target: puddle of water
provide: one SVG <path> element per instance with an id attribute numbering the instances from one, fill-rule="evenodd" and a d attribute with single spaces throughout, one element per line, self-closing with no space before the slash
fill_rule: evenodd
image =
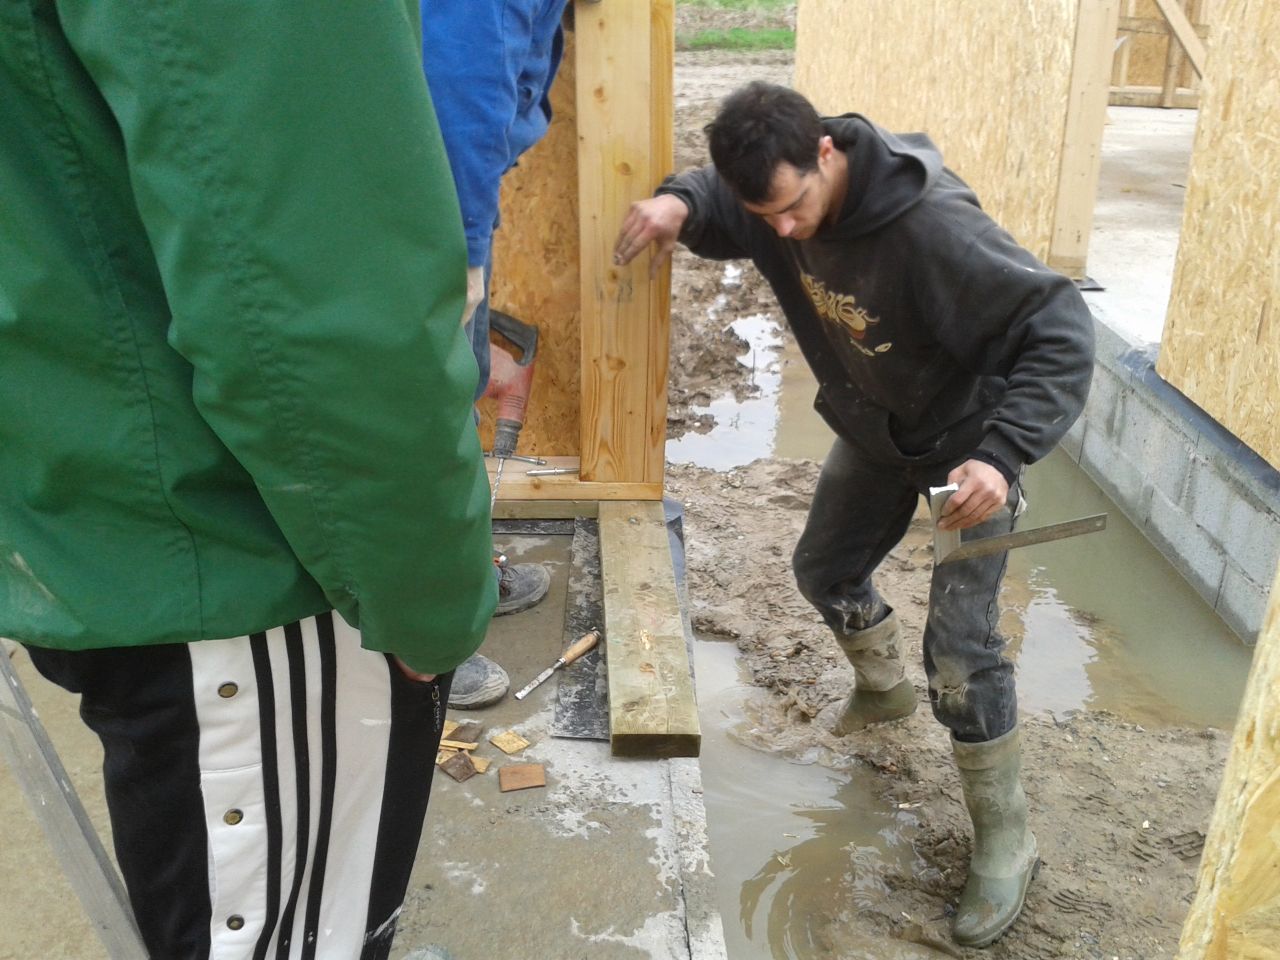
<path id="1" fill-rule="evenodd" d="M 784 336 L 781 327 L 771 315 L 759 314 L 736 319 L 728 324 L 749 346 L 737 361 L 752 371 L 751 382 L 757 393 L 739 402 L 729 391 L 693 413 L 714 415 L 716 426 L 708 433 L 691 432 L 666 444 L 666 460 L 676 463 L 691 463 L 724 471 L 763 457 L 823 459 L 830 447 L 834 435 L 811 407 L 817 386 L 793 338 Z M 739 281 L 741 267 L 727 263 L 724 284 L 731 287 Z M 710 310 L 713 317 L 720 309 L 719 302 Z"/>
<path id="2" fill-rule="evenodd" d="M 1002 626 L 1011 639 L 1010 654 L 1018 664 L 1019 693 L 1023 710 L 1060 712 L 1084 708 L 1108 710 L 1134 723 L 1232 727 L 1251 661 L 1251 652 L 1069 457 L 1057 451 L 1028 471 L 1030 507 L 1022 528 L 1103 512 L 1109 514 L 1108 529 L 1103 533 L 1012 551 L 1004 588 Z M 728 394 L 710 405 L 718 425 L 706 434 L 691 434 L 667 444 L 667 459 L 725 470 L 768 456 L 823 460 L 833 435 L 811 407 L 816 384 L 797 347 L 768 315 L 737 319 L 732 326 L 751 345 L 740 361 L 754 370 L 759 395 L 739 404 Z M 737 283 L 737 274 L 726 268 L 726 285 Z"/>
<path id="3" fill-rule="evenodd" d="M 1010 652 L 1018 662 L 1018 687 L 1023 709 L 1060 711 L 1082 708 L 1108 710 L 1136 723 L 1232 727 L 1253 654 L 1086 475 L 1060 450 L 1028 470 L 1029 510 L 1022 520 L 1027 528 L 1101 512 L 1109 513 L 1105 532 L 1011 552 L 1004 598 L 1006 632 L 1014 639 Z"/>
<path id="4" fill-rule="evenodd" d="M 735 647 L 722 642 L 700 641 L 695 644 L 697 690 L 703 733 L 701 767 L 713 870 L 716 876 L 729 956 L 737 960 L 818 960 L 838 955 L 849 960 L 922 960 L 940 955 L 923 947 L 871 937 L 851 939 L 841 923 L 839 944 L 830 942 L 832 923 L 847 918 L 850 904 L 863 905 L 891 895 L 880 879 L 887 863 L 906 874 L 919 866 L 906 835 L 918 821 L 877 796 L 871 778 L 861 771 L 836 772 L 816 764 L 800 764 L 744 746 L 734 735 L 750 723 L 743 705 L 757 690 L 740 680 Z"/>

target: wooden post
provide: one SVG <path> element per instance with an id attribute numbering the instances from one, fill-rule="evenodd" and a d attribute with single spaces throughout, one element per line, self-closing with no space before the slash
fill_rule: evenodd
<path id="1" fill-rule="evenodd" d="M 1117 46 L 1114 58 L 1111 82 L 1112 88 L 1122 88 L 1128 85 L 1128 72 L 1131 49 L 1133 44 L 1134 34 L 1129 34 Z M 1121 24 L 1126 20 L 1133 20 L 1137 0 L 1124 0 Z"/>
<path id="2" fill-rule="evenodd" d="M 1160 105 L 1165 108 L 1170 108 L 1174 106 L 1175 97 L 1186 60 L 1186 55 L 1182 46 L 1177 40 L 1171 30 L 1169 34 L 1161 93 L 1161 100 Z M 1180 0 L 1184 12 L 1187 6 L 1187 0 Z"/>
<path id="3" fill-rule="evenodd" d="M 671 93 L 674 40 L 673 0 L 639 2 L 576 4 L 577 78 L 581 252 L 582 434 L 580 448 L 580 480 L 601 483 L 621 481 L 661 484 L 665 444 L 669 266 L 655 282 L 649 279 L 649 256 L 642 256 L 626 268 L 612 264 L 613 240 L 632 202 L 648 196 L 673 166 L 672 100 Z"/>
<path id="4" fill-rule="evenodd" d="M 1047 264 L 1077 280 L 1085 276 L 1089 235 L 1091 230 L 1101 163 L 1101 149 L 1121 0 L 1080 0 L 1069 99 L 1065 122 L 1060 174 Z"/>
<path id="5" fill-rule="evenodd" d="M 1185 52 L 1197 74 L 1204 76 L 1206 55 L 1206 46 L 1197 34 L 1177 0 L 1154 0 L 1168 22 L 1173 34 L 1169 41 L 1172 47 L 1175 38 Z"/>
<path id="6" fill-rule="evenodd" d="M 1273 960 L 1280 955 L 1280 792 L 1280 574 L 1272 588 L 1268 611 L 1260 632 L 1223 779 L 1203 853 L 1197 893 L 1183 929 L 1177 960 Z"/>

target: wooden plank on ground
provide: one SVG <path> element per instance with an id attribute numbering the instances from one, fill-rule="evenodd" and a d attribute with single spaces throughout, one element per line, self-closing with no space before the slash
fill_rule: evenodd
<path id="1" fill-rule="evenodd" d="M 581 242 L 581 481 L 602 483 L 639 482 L 661 485 L 664 449 L 668 271 L 665 267 L 657 281 L 650 281 L 648 253 L 625 268 L 612 264 L 613 239 L 632 202 L 647 197 L 670 170 L 671 79 L 657 73 L 670 70 L 670 52 L 656 60 L 658 50 L 674 42 L 670 31 L 672 0 L 649 0 L 645 2 L 582 4 L 576 5 L 578 139 L 579 143 L 579 226 Z"/>
<path id="2" fill-rule="evenodd" d="M 679 605 L 671 551 L 661 502 L 601 502 L 599 520 L 610 711 L 610 742 L 613 755 L 644 757 L 697 756 L 700 748 L 700 728 L 684 628 Z"/>
<path id="3" fill-rule="evenodd" d="M 1280 956 L 1280 802 L 1280 576 L 1277 577 L 1258 640 L 1223 779 L 1202 856 L 1197 894 L 1183 928 L 1177 960 L 1261 960 Z"/>
<path id="4" fill-rule="evenodd" d="M 1168 22 L 1174 36 L 1185 52 L 1197 74 L 1203 78 L 1207 53 L 1207 48 L 1196 32 L 1186 14 L 1176 0 L 1155 0 L 1156 4 Z"/>
<path id="5" fill-rule="evenodd" d="M 1047 264 L 1074 279 L 1082 279 L 1086 272 L 1088 241 L 1092 226 L 1101 162 L 1101 151 L 1120 4 L 1119 0 L 1081 0 L 1075 40 L 1071 83 L 1064 132 L 1062 160 Z"/>

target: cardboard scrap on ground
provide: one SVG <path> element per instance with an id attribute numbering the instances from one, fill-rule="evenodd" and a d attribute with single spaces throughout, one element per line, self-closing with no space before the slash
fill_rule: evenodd
<path id="1" fill-rule="evenodd" d="M 513 754 L 529 746 L 529 742 L 513 730 L 509 730 L 503 733 L 489 737 L 490 742 L 509 755 Z"/>
<path id="2" fill-rule="evenodd" d="M 498 769 L 500 792 L 506 792 L 537 787 L 542 787 L 546 786 L 545 769 L 541 764 L 531 763 L 523 764 L 508 764 Z"/>
<path id="3" fill-rule="evenodd" d="M 461 782 L 468 779 L 476 774 L 477 770 L 469 754 L 459 750 L 439 765 L 440 769 L 455 780 Z"/>
<path id="4" fill-rule="evenodd" d="M 451 739 L 465 741 L 479 741 L 480 735 L 483 731 L 483 726 L 479 722 L 471 721 L 467 721 L 453 727 L 445 736 Z"/>
<path id="5" fill-rule="evenodd" d="M 478 773 L 484 774 L 493 762 L 489 759 L 472 755 L 479 746 L 483 725 L 473 721 L 461 723 L 446 719 L 435 763 L 459 783 Z M 505 791 L 545 785 L 545 774 L 539 764 L 521 764 L 499 769 L 500 790 Z M 490 742 L 509 755 L 516 753 L 531 744 L 512 729 L 489 738 Z M 509 769 L 520 771 L 526 768 L 537 772 L 509 774 L 502 772 Z M 537 777 L 536 781 L 520 782 L 523 777 Z"/>

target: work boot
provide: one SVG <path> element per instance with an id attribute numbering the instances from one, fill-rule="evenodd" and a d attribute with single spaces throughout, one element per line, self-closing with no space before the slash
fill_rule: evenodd
<path id="1" fill-rule="evenodd" d="M 495 561 L 499 570 L 499 599 L 494 616 L 500 616 L 520 612 L 534 606 L 546 596 L 550 585 L 550 573 L 543 565 L 534 563 L 509 564 L 504 556 L 500 555 Z"/>
<path id="2" fill-rule="evenodd" d="M 969 873 L 953 922 L 953 937 L 959 945 L 985 948 L 1012 926 L 1022 909 L 1028 885 L 1040 868 L 1035 837 L 1027 826 L 1027 802 L 1019 780 L 1020 760 L 1020 734 L 1017 727 L 1000 737 L 983 743 L 952 742 L 966 803 L 974 829 L 974 841 Z"/>
<path id="3" fill-rule="evenodd" d="M 855 687 L 832 731 L 839 736 L 844 736 L 873 724 L 904 718 L 915 711 L 918 702 L 912 683 L 906 679 L 898 645 L 899 623 L 895 613 L 891 609 L 882 620 L 865 629 L 835 634 L 836 640 L 855 670 Z"/>
<path id="4" fill-rule="evenodd" d="M 492 660 L 480 654 L 474 654 L 456 668 L 448 700 L 448 707 L 458 709 L 481 709 L 495 704 L 505 696 L 509 688 L 509 679 L 505 670 Z"/>

